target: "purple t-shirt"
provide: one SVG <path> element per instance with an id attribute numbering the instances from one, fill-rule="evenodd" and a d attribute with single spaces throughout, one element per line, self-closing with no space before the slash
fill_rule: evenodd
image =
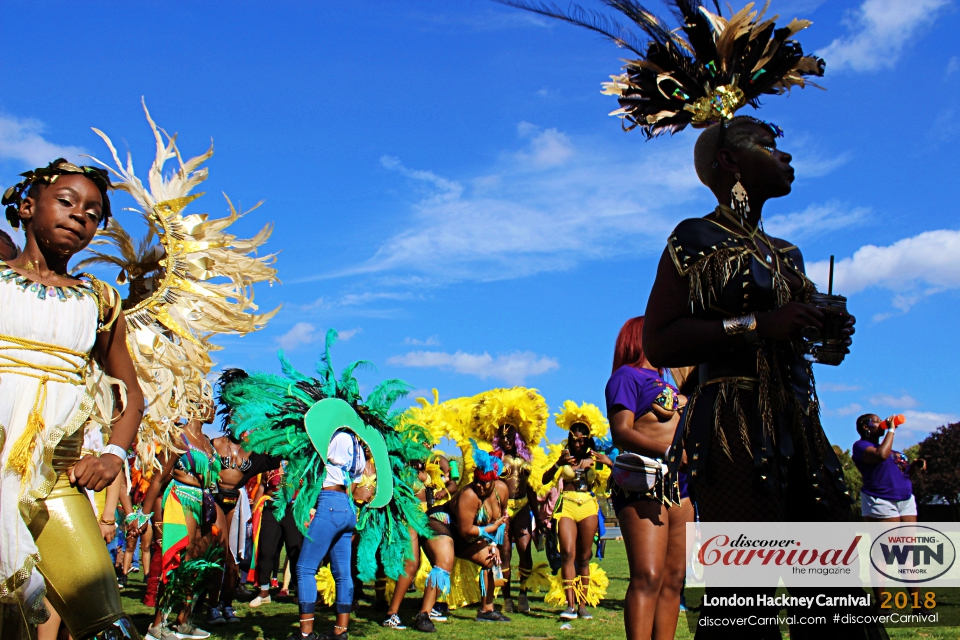
<path id="1" fill-rule="evenodd" d="M 636 418 L 650 412 L 655 401 L 668 409 L 675 409 L 677 389 L 669 384 L 654 370 L 637 368 L 629 365 L 625 365 L 616 370 L 611 376 L 607 383 L 605 392 L 608 418 L 614 411 L 614 406 L 621 406 L 633 412 Z"/>
<path id="2" fill-rule="evenodd" d="M 616 370 L 609 379 L 605 391 L 607 414 L 608 418 L 616 411 L 615 407 L 619 406 L 631 411 L 638 417 L 650 412 L 655 402 L 668 409 L 674 409 L 678 393 L 677 389 L 665 381 L 655 370 L 643 369 L 625 365 Z M 686 473 L 679 472 L 678 477 L 681 497 L 687 497 Z"/>
<path id="3" fill-rule="evenodd" d="M 879 463 L 868 463 L 863 461 L 864 452 L 869 447 L 879 445 L 864 439 L 860 439 L 852 445 L 852 458 L 863 478 L 862 492 L 872 497 L 893 501 L 900 501 L 909 499 L 912 494 L 912 484 L 906 468 L 906 460 L 900 452 L 893 451 L 886 459 Z M 904 465 L 898 464 L 898 460 Z"/>

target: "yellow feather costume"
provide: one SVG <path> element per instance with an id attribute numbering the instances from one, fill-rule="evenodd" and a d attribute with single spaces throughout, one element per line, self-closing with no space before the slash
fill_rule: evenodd
<path id="1" fill-rule="evenodd" d="M 499 427 L 505 424 L 511 424 L 516 427 L 521 437 L 528 447 L 538 446 L 545 435 L 549 413 L 546 402 L 536 389 L 522 387 L 492 389 L 480 395 L 480 399 L 473 409 L 471 428 L 471 434 L 480 442 L 492 442 Z"/>

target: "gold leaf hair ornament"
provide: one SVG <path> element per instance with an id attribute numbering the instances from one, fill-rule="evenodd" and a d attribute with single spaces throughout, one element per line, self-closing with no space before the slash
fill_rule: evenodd
<path id="1" fill-rule="evenodd" d="M 0 204 L 6 207 L 5 212 L 6 217 L 11 226 L 16 230 L 20 225 L 20 207 L 30 188 L 36 184 L 43 184 L 50 185 L 55 184 L 61 175 L 76 174 L 85 176 L 93 182 L 101 193 L 102 201 L 102 211 L 100 220 L 105 226 L 111 215 L 110 201 L 107 192 L 112 188 L 109 173 L 102 168 L 90 166 L 81 166 L 70 162 L 63 158 L 57 158 L 45 167 L 32 170 L 19 174 L 23 179 L 18 183 L 7 188 L 0 199 Z"/>
<path id="2" fill-rule="evenodd" d="M 816 86 L 807 77 L 824 75 L 825 62 L 817 56 L 804 55 L 801 45 L 792 37 L 812 23 L 806 20 L 793 19 L 786 27 L 777 28 L 775 22 L 779 16 L 765 18 L 770 2 L 757 12 L 752 1 L 728 18 L 723 17 L 717 0 L 712 2 L 715 12 L 709 10 L 697 0 L 667 0 L 679 25 L 673 29 L 635 0 L 602 0 L 603 4 L 619 12 L 643 33 L 639 36 L 609 15 L 573 5 L 565 11 L 553 4 L 527 2 L 523 0 L 496 0 L 502 3 L 591 29 L 637 56 L 624 61 L 624 72 L 603 83 L 602 93 L 616 96 L 621 107 L 610 114 L 622 118 L 624 130 L 639 128 L 648 139 L 666 132 L 674 133 L 688 126 L 703 127 L 733 119 L 737 111 L 747 105 L 758 109 L 762 95 L 780 95 L 795 87 Z"/>
<path id="3" fill-rule="evenodd" d="M 156 154 L 145 185 L 135 174 L 130 154 L 124 164 L 107 134 L 94 128 L 111 152 L 114 166 L 92 159 L 115 175 L 114 189 L 130 194 L 138 206 L 127 210 L 139 213 L 147 224 L 147 234 L 137 243 L 116 219 L 93 240 L 90 256 L 78 264 L 78 268 L 100 263 L 118 268 L 118 284 L 128 283 L 128 293 L 122 302 L 127 325 L 127 344 L 148 405 L 139 438 L 145 469 L 155 462 L 156 444 L 177 451 L 176 437 L 181 421 L 206 415 L 213 401 L 213 389 L 207 377 L 214 365 L 210 353 L 220 349 L 211 339 L 222 334 L 244 335 L 262 329 L 280 308 L 261 314 L 254 302 L 254 285 L 278 282 L 274 254 L 256 255 L 272 234 L 272 224 L 267 224 L 251 239 L 240 239 L 226 231 L 243 216 L 227 198 L 228 216 L 212 219 L 205 213 L 184 213 L 204 193 L 190 193 L 207 178 L 208 170 L 201 165 L 213 155 L 213 147 L 203 154 L 184 160 L 174 138 L 158 128 L 144 105 L 144 112 L 155 138 Z M 172 159 L 177 164 L 175 171 L 164 173 L 164 165 Z"/>

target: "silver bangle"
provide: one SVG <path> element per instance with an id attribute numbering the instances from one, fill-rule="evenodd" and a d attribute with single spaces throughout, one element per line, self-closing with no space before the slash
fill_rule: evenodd
<path id="1" fill-rule="evenodd" d="M 755 331 L 757 326 L 756 318 L 753 313 L 743 316 L 735 318 L 723 319 L 723 324 L 724 332 L 728 335 L 737 335 L 746 333 L 750 331 Z"/>
<path id="2" fill-rule="evenodd" d="M 104 448 L 100 455 L 110 454 L 114 455 L 118 457 L 123 461 L 126 457 L 126 451 L 122 448 L 117 445 L 113 444 L 107 444 Z"/>

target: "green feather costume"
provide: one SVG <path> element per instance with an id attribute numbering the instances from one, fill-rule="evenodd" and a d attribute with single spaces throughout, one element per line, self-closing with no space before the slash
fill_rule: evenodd
<path id="1" fill-rule="evenodd" d="M 406 422 L 398 428 L 399 413 L 392 410 L 393 404 L 408 392 L 408 384 L 396 379 L 384 380 L 363 400 L 353 373 L 359 367 L 371 365 L 366 360 L 351 363 L 337 378 L 329 353 L 338 335 L 331 329 L 327 334 L 324 354 L 316 368 L 317 377 L 309 377 L 295 370 L 280 351 L 283 376 L 260 373 L 226 383 L 221 390 L 221 399 L 232 408 L 230 429 L 247 451 L 281 457 L 286 461 L 285 479 L 276 498 L 277 518 L 283 517 L 288 505 L 292 505 L 294 518 L 303 533 L 307 533 L 311 511 L 316 505 L 322 486 L 324 463 L 308 437 L 304 419 L 311 407 L 324 398 L 338 398 L 348 403 L 365 424 L 379 431 L 387 446 L 394 489 L 390 503 L 380 509 L 361 504 L 357 514 L 357 530 L 360 536 L 357 564 L 358 577 L 362 581 L 374 580 L 379 564 L 387 576 L 394 579 L 404 575 L 406 562 L 412 559 L 410 529 L 427 538 L 433 536 L 416 494 L 420 487 L 417 472 L 409 464 L 415 460 L 425 461 L 430 456 L 429 435 L 422 426 Z M 378 475 L 387 472 L 378 468 Z"/>

